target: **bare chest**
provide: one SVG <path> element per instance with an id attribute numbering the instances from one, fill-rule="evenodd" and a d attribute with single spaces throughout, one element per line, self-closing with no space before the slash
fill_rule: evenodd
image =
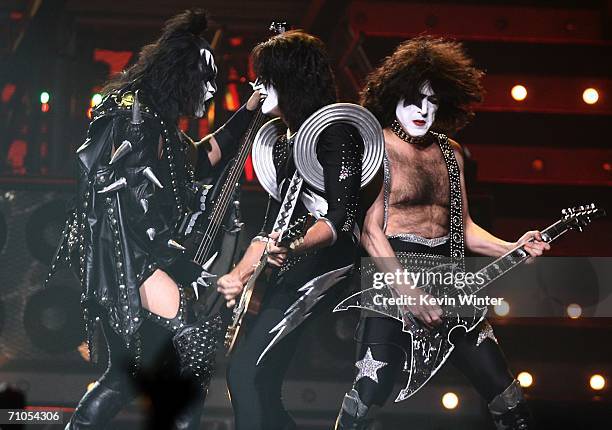
<path id="1" fill-rule="evenodd" d="M 387 148 L 387 154 L 389 158 L 391 175 L 391 187 L 390 204 L 394 206 L 408 207 L 415 206 L 434 206 L 449 207 L 449 183 L 448 172 L 441 152 L 437 144 L 433 144 L 426 149 L 417 149 L 405 143 Z"/>

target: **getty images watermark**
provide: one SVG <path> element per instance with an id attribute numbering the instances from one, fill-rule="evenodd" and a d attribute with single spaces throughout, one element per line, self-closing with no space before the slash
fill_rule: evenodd
<path id="1" fill-rule="evenodd" d="M 412 271 L 405 269 L 398 269 L 394 272 L 373 272 L 372 277 L 372 287 L 376 290 L 381 290 L 386 287 L 394 287 L 396 295 L 390 296 L 383 294 L 375 294 L 371 296 L 374 305 L 381 306 L 410 306 L 419 305 L 458 306 L 497 306 L 502 304 L 504 297 L 478 296 L 474 293 L 481 289 L 488 281 L 485 273 L 479 272 L 465 272 L 449 270 L 445 271 Z M 423 291 L 418 294 L 401 293 L 407 289 L 414 290 L 418 287 Z"/>
<path id="2" fill-rule="evenodd" d="M 576 319 L 588 317 L 612 318 L 612 257 L 540 257 L 527 264 L 519 265 L 507 272 L 504 265 L 497 266 L 493 258 L 466 257 L 462 267 L 455 266 L 450 259 L 423 255 L 399 255 L 395 257 L 361 258 L 360 265 L 359 289 L 343 302 L 342 306 L 360 308 L 384 315 L 404 315 L 408 306 L 438 305 L 445 311 L 468 317 L 478 308 L 487 308 L 491 317 L 530 318 L 563 318 Z"/>

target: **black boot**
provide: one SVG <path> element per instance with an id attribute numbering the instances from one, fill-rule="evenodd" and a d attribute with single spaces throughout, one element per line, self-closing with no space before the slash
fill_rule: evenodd
<path id="1" fill-rule="evenodd" d="M 532 430 L 535 428 L 531 415 L 524 398 L 522 390 L 518 381 L 514 381 L 506 390 L 494 398 L 489 404 L 489 409 L 497 430 Z"/>
<path id="2" fill-rule="evenodd" d="M 367 429 L 368 423 L 366 418 L 369 408 L 361 400 L 358 392 L 354 388 L 345 395 L 343 400 L 341 409 L 336 421 L 335 430 L 363 430 Z"/>
<path id="3" fill-rule="evenodd" d="M 126 399 L 122 392 L 110 388 L 105 385 L 96 382 L 93 388 L 85 394 L 78 405 L 68 424 L 66 425 L 65 430 L 96 429 L 104 429 L 125 403 Z"/>

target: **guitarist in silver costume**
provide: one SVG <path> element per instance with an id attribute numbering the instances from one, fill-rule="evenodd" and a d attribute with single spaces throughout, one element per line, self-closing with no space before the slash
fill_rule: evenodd
<path id="1" fill-rule="evenodd" d="M 377 199 L 367 211 L 361 241 L 363 248 L 372 259 L 378 272 L 386 273 L 407 270 L 428 270 L 446 259 L 462 267 L 465 249 L 477 254 L 499 257 L 522 243 L 527 254 L 538 256 L 550 248 L 538 231 L 528 231 L 515 243 L 499 239 L 476 224 L 470 216 L 465 188 L 463 151 L 457 143 L 447 138 L 445 134 L 455 132 L 467 123 L 473 114 L 470 105 L 482 99 L 481 72 L 475 68 L 458 43 L 426 37 L 420 37 L 403 43 L 369 77 L 362 95 L 362 104 L 376 116 L 384 129 L 385 147 L 384 184 Z M 355 365 L 359 370 L 351 390 L 345 395 L 335 429 L 367 429 L 367 414 L 373 405 L 382 406 L 388 398 L 396 381 L 411 365 L 411 335 L 402 330 L 402 324 L 394 319 L 364 312 L 357 329 L 358 351 Z M 455 348 L 449 360 L 465 374 L 488 405 L 497 429 L 532 429 L 533 425 L 520 386 L 511 373 L 489 323 L 485 319 L 480 325 L 453 338 Z M 442 309 L 436 305 L 420 304 L 419 296 L 425 293 L 418 288 L 398 284 L 389 286 L 399 295 L 415 297 L 415 305 L 406 305 L 404 310 L 425 328 L 434 329 L 441 324 Z M 410 397 L 401 393 L 396 401 Z"/>
<path id="2" fill-rule="evenodd" d="M 259 361 L 275 337 L 273 330 L 283 319 L 291 305 L 302 295 L 301 288 L 314 278 L 333 273 L 340 268 L 351 268 L 354 261 L 356 246 L 355 225 L 360 223 L 359 204 L 363 146 L 363 140 L 353 125 L 334 123 L 324 130 L 317 143 L 317 157 L 323 168 L 325 188 L 324 198 L 327 202 L 327 210 L 310 226 L 305 226 L 301 239 L 296 240 L 289 246 L 277 242 L 278 233 L 270 234 L 286 207 L 271 196 L 262 232 L 254 238 L 242 259 L 231 272 L 218 279 L 218 288 L 228 301 L 229 306 L 234 304 L 267 249 L 267 262 L 275 271 L 263 297 L 260 310 L 246 334 L 233 349 L 227 374 L 228 385 L 234 410 L 236 430 L 274 430 L 295 429 L 295 423 L 283 406 L 281 391 L 285 373 L 292 359 L 302 326 L 295 329 Z M 275 140 L 272 157 L 276 177 L 274 185 L 282 199 L 294 193 L 292 189 L 296 175 L 296 166 L 292 150 L 298 131 L 307 118 L 323 107 L 336 102 L 336 89 L 330 62 L 323 44 L 319 39 L 303 32 L 294 30 L 282 33 L 255 47 L 252 55 L 255 70 L 264 87 L 263 93 L 267 96 L 262 105 L 262 113 L 280 117 L 289 130 Z M 292 223 L 307 216 L 309 212 L 302 200 L 298 200 L 288 222 Z M 312 191 L 304 185 L 300 195 Z"/>

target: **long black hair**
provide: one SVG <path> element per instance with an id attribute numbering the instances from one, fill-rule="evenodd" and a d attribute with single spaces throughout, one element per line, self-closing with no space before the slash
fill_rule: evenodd
<path id="1" fill-rule="evenodd" d="M 103 90 L 104 95 L 129 87 L 134 88 L 146 88 L 156 107 L 161 110 L 161 114 L 169 119 L 176 120 L 179 115 L 194 115 L 204 96 L 202 81 L 207 78 L 200 69 L 200 49 L 205 47 L 211 49 L 202 34 L 207 28 L 208 21 L 206 12 L 200 9 L 191 9 L 175 16 L 165 23 L 162 34 L 154 43 L 144 46 L 140 52 L 137 61 L 130 67 L 114 77 L 107 83 Z"/>
<path id="2" fill-rule="evenodd" d="M 448 134 L 455 132 L 467 124 L 473 115 L 473 104 L 481 101 L 483 90 L 481 83 L 483 72 L 474 67 L 472 60 L 465 54 L 461 44 L 444 39 L 422 36 L 401 43 L 393 54 L 385 59 L 381 66 L 375 70 L 368 76 L 366 85 L 361 96 L 361 103 L 376 116 L 383 127 L 388 127 L 395 118 L 396 105 L 402 97 L 409 97 L 421 89 L 424 82 L 429 81 L 439 101 L 439 106 L 432 129 Z"/>
<path id="3" fill-rule="evenodd" d="M 255 46 L 252 52 L 252 59 L 255 72 L 265 85 L 271 84 L 277 91 L 280 111 L 284 120 L 292 131 L 297 131 L 301 125 L 310 115 L 323 106 L 336 102 L 337 96 L 334 76 L 326 50 L 321 40 L 300 30 L 291 30 L 275 36 Z"/>

